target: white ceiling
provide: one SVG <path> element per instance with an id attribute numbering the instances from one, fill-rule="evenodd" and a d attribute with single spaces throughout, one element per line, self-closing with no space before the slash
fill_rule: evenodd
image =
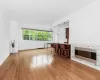
<path id="1" fill-rule="evenodd" d="M 30 23 L 42 25 L 53 25 L 51 24 L 63 17 L 66 16 L 71 13 L 84 6 L 92 2 L 92 1 L 96 1 L 94 0 L 0 0 L 0 3 L 2 4 L 0 4 L 2 8 L 6 10 L 6 14 L 10 17 L 8 18 L 14 19 L 22 23 Z"/>

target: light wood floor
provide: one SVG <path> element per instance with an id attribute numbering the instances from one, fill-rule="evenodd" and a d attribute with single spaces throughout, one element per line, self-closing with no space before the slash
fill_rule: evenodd
<path id="1" fill-rule="evenodd" d="M 52 53 L 49 51 L 48 55 L 47 53 L 47 49 L 42 49 L 40 50 L 35 50 L 19 52 L 18 54 L 14 55 L 10 55 L 5 62 L 1 65 L 0 70 L 0 80 L 100 80 L 100 72 L 96 70 L 86 66 L 70 60 L 68 59 L 64 59 L 57 56 L 53 56 L 49 53 Z"/>

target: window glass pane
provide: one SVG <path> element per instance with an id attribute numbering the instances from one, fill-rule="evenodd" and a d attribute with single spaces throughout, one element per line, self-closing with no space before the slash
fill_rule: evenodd
<path id="1" fill-rule="evenodd" d="M 29 35 L 29 30 L 25 29 L 23 29 L 23 35 Z"/>
<path id="2" fill-rule="evenodd" d="M 29 40 L 29 35 L 24 35 L 23 38 L 24 36 L 24 40 Z"/>
<path id="3" fill-rule="evenodd" d="M 52 40 L 52 32 L 49 32 L 48 35 L 48 40 Z"/>
<path id="4" fill-rule="evenodd" d="M 29 30 L 29 34 L 30 40 L 33 40 L 32 34 L 33 30 Z"/>
<path id="5" fill-rule="evenodd" d="M 37 40 L 44 40 L 43 36 L 42 31 L 37 31 Z"/>
<path id="6" fill-rule="evenodd" d="M 29 40 L 29 30 L 25 29 L 23 29 L 23 39 L 25 40 Z"/>
<path id="7" fill-rule="evenodd" d="M 34 30 L 33 29 L 31 35 L 32 33 L 32 38 L 33 40 L 37 40 L 37 32 Z"/>

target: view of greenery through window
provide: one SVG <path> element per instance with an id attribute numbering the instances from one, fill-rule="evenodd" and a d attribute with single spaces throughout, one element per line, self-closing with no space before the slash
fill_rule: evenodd
<path id="1" fill-rule="evenodd" d="M 37 40 L 42 41 L 51 41 L 52 39 L 52 32 L 51 31 L 47 31 L 37 30 L 23 29 L 22 28 L 23 36 L 23 40 L 35 40 L 39 41 Z"/>

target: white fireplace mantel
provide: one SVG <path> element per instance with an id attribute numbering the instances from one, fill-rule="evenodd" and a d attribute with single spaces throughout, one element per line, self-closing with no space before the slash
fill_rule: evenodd
<path id="1" fill-rule="evenodd" d="M 94 45 L 89 45 L 75 44 L 71 44 L 71 59 L 78 62 L 86 65 L 96 69 L 99 70 L 100 70 L 100 46 Z M 96 52 L 96 63 L 93 63 L 85 60 L 79 59 L 75 57 L 75 48 L 78 48 L 86 50 L 91 50 L 95 52 Z"/>

